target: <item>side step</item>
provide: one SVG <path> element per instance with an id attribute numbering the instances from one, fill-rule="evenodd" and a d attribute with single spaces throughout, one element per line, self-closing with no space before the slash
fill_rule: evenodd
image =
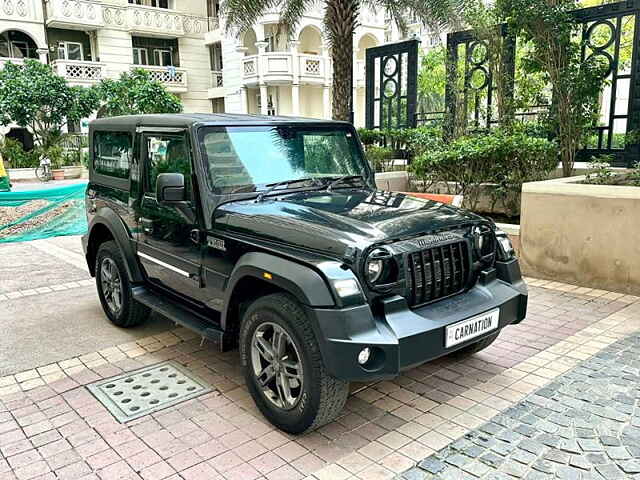
<path id="1" fill-rule="evenodd" d="M 134 299 L 144 305 L 159 313 L 175 323 L 180 325 L 193 331 L 205 338 L 217 344 L 221 352 L 227 350 L 229 346 L 228 335 L 222 330 L 202 316 L 185 307 L 173 302 L 168 301 L 160 295 L 155 293 L 144 286 L 137 286 L 132 289 Z"/>

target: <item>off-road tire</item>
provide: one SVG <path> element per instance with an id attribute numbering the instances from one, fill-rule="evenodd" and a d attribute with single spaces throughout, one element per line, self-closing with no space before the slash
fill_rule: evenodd
<path id="1" fill-rule="evenodd" d="M 239 334 L 240 354 L 247 386 L 258 408 L 269 421 L 283 431 L 293 434 L 298 434 L 316 429 L 335 419 L 343 408 L 349 392 L 349 383 L 330 376 L 326 371 L 315 334 L 303 309 L 297 301 L 288 294 L 276 293 L 259 298 L 249 305 L 243 316 Z M 255 330 L 266 322 L 276 323 L 283 328 L 295 343 L 300 356 L 304 378 L 300 400 L 292 410 L 284 410 L 277 407 L 265 397 L 256 380 L 251 362 L 251 344 Z"/>
<path id="2" fill-rule="evenodd" d="M 131 282 L 130 283 L 125 265 L 125 261 L 117 244 L 113 241 L 108 241 L 100 244 L 96 257 L 95 272 L 96 284 L 99 298 L 104 311 L 106 315 L 113 324 L 119 327 L 128 328 L 137 326 L 141 324 L 149 317 L 150 309 L 146 306 L 138 302 L 133 299 Z M 122 305 L 117 315 L 115 314 L 109 308 L 104 295 L 101 280 L 101 266 L 105 257 L 109 257 L 115 264 L 121 279 Z"/>
<path id="3" fill-rule="evenodd" d="M 498 337 L 501 331 L 499 331 L 475 343 L 469 345 L 461 349 L 454 352 L 453 355 L 458 356 L 467 356 L 472 355 L 481 351 L 489 347 Z"/>

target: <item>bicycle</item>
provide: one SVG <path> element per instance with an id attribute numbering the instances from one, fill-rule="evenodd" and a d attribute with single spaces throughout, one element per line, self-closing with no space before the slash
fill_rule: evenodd
<path id="1" fill-rule="evenodd" d="M 45 158 L 40 161 L 40 165 L 35 169 L 35 174 L 38 179 L 43 182 L 47 182 L 52 179 L 51 160 Z"/>

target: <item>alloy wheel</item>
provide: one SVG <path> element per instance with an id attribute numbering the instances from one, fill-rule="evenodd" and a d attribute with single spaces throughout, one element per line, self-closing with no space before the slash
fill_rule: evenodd
<path id="1" fill-rule="evenodd" d="M 266 398 L 277 407 L 286 410 L 293 409 L 299 402 L 303 387 L 303 370 L 301 360 L 296 346 L 289 334 L 278 324 L 267 322 L 259 325 L 254 332 L 251 344 L 251 360 L 253 373 L 259 387 Z"/>
<path id="2" fill-rule="evenodd" d="M 103 295 L 109 309 L 114 314 L 118 314 L 122 306 L 122 284 L 120 274 L 116 264 L 111 258 L 107 257 L 102 260 L 100 271 L 100 278 Z"/>

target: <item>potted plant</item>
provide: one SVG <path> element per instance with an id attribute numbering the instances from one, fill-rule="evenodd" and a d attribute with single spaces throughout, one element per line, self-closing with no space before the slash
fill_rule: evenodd
<path id="1" fill-rule="evenodd" d="M 53 180 L 64 180 L 65 176 L 65 172 L 63 168 L 64 159 L 63 155 L 63 151 L 62 147 L 58 145 L 55 145 L 50 147 L 46 150 L 45 155 L 47 157 L 51 160 L 52 175 Z"/>

